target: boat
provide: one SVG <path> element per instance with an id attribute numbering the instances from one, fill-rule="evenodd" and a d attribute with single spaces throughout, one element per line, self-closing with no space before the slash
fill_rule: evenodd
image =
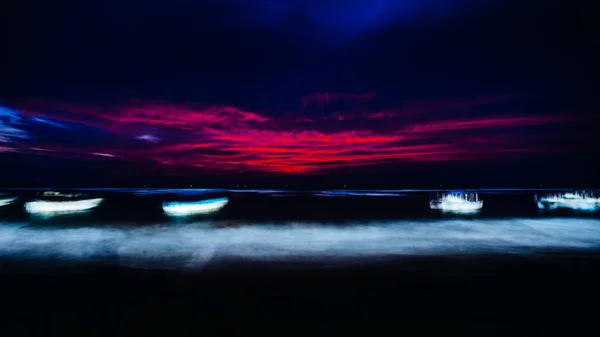
<path id="1" fill-rule="evenodd" d="M 480 211 L 483 206 L 483 201 L 478 199 L 478 193 L 466 194 L 460 194 L 453 193 L 449 194 L 446 194 L 433 200 L 431 200 L 429 204 L 431 209 L 435 210 L 439 210 L 444 212 L 463 213 L 474 213 Z"/>
<path id="2" fill-rule="evenodd" d="M 595 211 L 600 209 L 600 198 L 591 192 L 580 191 L 582 192 L 571 192 L 547 195 L 542 197 L 535 196 L 536 203 L 539 209 L 544 210 L 553 210 L 561 208 L 566 209 L 570 209 L 580 211 Z"/>
<path id="3" fill-rule="evenodd" d="M 103 198 L 92 198 L 84 194 L 70 194 L 52 191 L 48 191 L 41 194 L 39 199 L 25 203 L 25 208 L 28 213 L 42 215 L 65 214 L 82 212 L 90 210 L 98 206 L 103 200 Z"/>
<path id="4" fill-rule="evenodd" d="M 164 202 L 162 206 L 163 210 L 167 215 L 174 216 L 186 216 L 203 214 L 207 214 L 215 212 L 221 209 L 228 203 L 229 199 L 225 197 L 221 198 L 209 199 L 197 201 L 186 201 Z"/>
<path id="5" fill-rule="evenodd" d="M 15 197 L 11 197 L 8 195 L 4 193 L 0 193 L 0 207 L 12 204 L 17 198 Z"/>

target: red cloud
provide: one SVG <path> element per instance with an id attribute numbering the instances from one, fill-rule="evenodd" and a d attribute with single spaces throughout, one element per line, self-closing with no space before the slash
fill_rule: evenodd
<path id="1" fill-rule="evenodd" d="M 27 104 L 23 114 L 29 116 L 44 116 L 54 119 L 104 128 L 110 130 L 131 124 L 146 124 L 154 126 L 171 127 L 194 130 L 205 125 L 217 124 L 230 125 L 239 125 L 249 123 L 259 123 L 269 121 L 270 118 L 229 106 L 199 105 L 179 105 L 157 102 L 145 102 L 135 101 L 125 106 L 93 109 L 60 102 L 46 101 L 32 101 Z M 58 110 L 64 113 L 53 113 L 48 111 Z M 34 109 L 30 109 L 33 105 Z"/>
<path id="2" fill-rule="evenodd" d="M 180 144 L 156 148 L 153 152 L 154 158 L 160 162 L 181 164 L 216 169 L 228 169 L 273 172 L 298 173 L 315 172 L 330 168 L 405 161 L 444 161 L 453 159 L 468 159 L 470 154 L 474 157 L 478 151 L 469 148 L 469 144 L 453 141 L 414 145 L 407 144 L 424 138 L 422 133 L 433 133 L 450 130 L 454 126 L 455 130 L 484 129 L 495 127 L 510 127 L 552 122 L 561 119 L 529 118 L 494 118 L 472 121 L 441 121 L 428 124 L 419 124 L 394 133 L 381 134 L 371 131 L 357 131 L 325 132 L 312 130 L 308 131 L 279 131 L 248 129 L 204 129 L 202 133 L 203 142 L 196 144 Z M 222 154 L 193 153 L 172 161 L 172 152 L 198 150 L 207 149 L 216 150 Z M 495 143 L 500 150 L 502 144 Z M 493 148 L 485 151 L 493 152 Z"/>
<path id="3" fill-rule="evenodd" d="M 342 130 L 329 130 L 316 119 L 295 115 L 293 119 L 275 118 L 229 106 L 181 105 L 166 103 L 137 101 L 129 105 L 98 109 L 93 109 L 55 102 L 39 102 L 30 105 L 29 115 L 38 115 L 104 129 L 120 137 L 129 137 L 133 141 L 140 136 L 131 130 L 139 124 L 150 126 L 163 141 L 159 143 L 144 142 L 143 147 L 112 146 L 90 149 L 67 149 L 37 144 L 35 146 L 65 153 L 72 152 L 132 159 L 151 159 L 162 164 L 191 166 L 217 172 L 236 171 L 295 173 L 311 173 L 335 168 L 401 162 L 481 159 L 496 154 L 545 151 L 548 147 L 530 146 L 525 135 L 502 136 L 509 128 L 570 121 L 565 117 L 503 116 L 468 118 L 455 116 L 408 124 L 400 117 L 407 114 L 420 115 L 443 109 L 461 110 L 500 100 L 488 99 L 408 103 L 401 109 L 389 112 L 374 112 L 369 116 L 394 117 L 384 130 L 358 130 L 351 120 L 339 125 L 347 128 Z M 340 95 L 338 99 L 345 99 L 350 96 Z M 495 132 L 497 128 L 503 128 L 502 133 Z M 165 137 L 167 129 L 172 138 Z M 30 111 L 46 111 L 37 114 Z M 304 120 L 314 121 L 307 125 Z"/>

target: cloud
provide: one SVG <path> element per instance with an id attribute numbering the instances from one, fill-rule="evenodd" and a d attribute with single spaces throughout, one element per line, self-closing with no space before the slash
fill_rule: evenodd
<path id="1" fill-rule="evenodd" d="M 29 150 L 35 151 L 52 152 L 57 152 L 57 150 L 50 149 L 44 148 L 34 147 L 30 147 Z"/>
<path id="2" fill-rule="evenodd" d="M 17 140 L 22 139 L 27 139 L 31 136 L 24 130 L 20 128 L 21 124 L 20 120 L 21 120 L 20 114 L 16 111 L 12 109 L 6 107 L 0 106 L 0 143 L 11 143 Z"/>
<path id="3" fill-rule="evenodd" d="M 136 139 L 145 141 L 153 143 L 157 143 L 160 142 L 160 138 L 152 135 L 146 134 L 144 134 L 137 137 L 136 138 Z"/>
<path id="4" fill-rule="evenodd" d="M 409 100 L 404 102 L 401 107 L 393 109 L 389 109 L 378 111 L 369 111 L 363 112 L 363 117 L 367 119 L 406 118 L 408 117 L 432 115 L 440 116 L 442 114 L 453 114 L 457 112 L 464 114 L 474 108 L 480 107 L 491 104 L 509 102 L 519 97 L 515 95 L 508 95 L 506 96 L 498 96 L 471 98 L 436 100 L 421 101 L 417 100 Z"/>
<path id="5" fill-rule="evenodd" d="M 23 113 L 28 116 L 41 116 L 53 119 L 93 126 L 100 127 L 110 131 L 116 131 L 123 126 L 130 127 L 129 124 L 137 124 L 161 127 L 169 127 L 193 130 L 198 127 L 206 125 L 217 124 L 238 125 L 250 123 L 259 123 L 269 121 L 270 118 L 231 106 L 222 106 L 195 104 L 175 104 L 164 102 L 140 101 L 133 101 L 125 106 L 93 108 L 80 106 L 68 103 L 52 101 L 35 100 L 27 103 Z"/>
<path id="6" fill-rule="evenodd" d="M 10 147 L 0 146 L 0 153 L 12 152 L 16 152 L 16 149 Z"/>
<path id="7" fill-rule="evenodd" d="M 558 123 L 563 122 L 568 122 L 569 118 L 562 116 L 523 117 L 517 116 L 513 117 L 480 118 L 466 120 L 436 121 L 424 124 L 417 124 L 409 126 L 405 129 L 406 132 L 413 133 L 429 133 L 445 131 L 456 131 L 472 129 L 479 129 L 515 127 L 542 124 Z"/>
<path id="8" fill-rule="evenodd" d="M 314 173 L 339 168 L 407 162 L 424 162 L 462 160 L 483 160 L 496 156 L 553 151 L 553 147 L 543 141 L 553 135 L 538 130 L 538 126 L 559 124 L 574 121 L 573 117 L 560 116 L 535 116 L 511 113 L 473 114 L 477 109 L 510 101 L 510 97 L 499 97 L 470 99 L 406 102 L 401 107 L 382 110 L 365 110 L 360 113 L 336 112 L 332 121 L 308 115 L 309 111 L 301 108 L 293 113 L 291 117 L 275 117 L 230 106 L 136 101 L 124 105 L 100 108 L 86 107 L 58 102 L 32 101 L 24 107 L 31 117 L 38 117 L 30 111 L 46 111 L 42 115 L 53 120 L 65 119 L 107 132 L 114 140 L 96 146 L 70 147 L 35 144 L 31 146 L 48 150 L 35 152 L 48 154 L 65 153 L 92 154 L 97 157 L 124 158 L 135 160 L 152 160 L 160 164 L 195 167 L 210 172 Z M 358 102 L 368 96 L 345 94 L 328 96 L 327 102 L 333 98 Z M 142 146 L 121 141 L 134 138 L 145 141 Z M 527 127 L 530 132 L 518 134 L 512 130 Z M 153 133 L 139 133 L 140 125 Z M 386 123 L 374 123 L 383 118 Z"/>
<path id="9" fill-rule="evenodd" d="M 95 152 L 90 154 L 97 156 L 113 158 L 117 156 L 114 155 L 109 153 L 103 153 Z"/>
<path id="10" fill-rule="evenodd" d="M 67 128 L 67 126 L 61 123 L 56 122 L 51 120 L 39 117 L 34 117 L 30 119 L 35 122 L 50 125 L 59 128 Z"/>

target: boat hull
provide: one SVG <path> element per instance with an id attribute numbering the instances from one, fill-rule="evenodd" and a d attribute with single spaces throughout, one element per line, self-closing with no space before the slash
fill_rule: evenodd
<path id="1" fill-rule="evenodd" d="M 1 198 L 0 201 L 0 207 L 3 206 L 9 205 L 13 203 L 16 199 L 17 198 Z"/>
<path id="2" fill-rule="evenodd" d="M 168 215 L 173 216 L 185 216 L 207 214 L 213 213 L 223 208 L 228 202 L 228 198 L 220 198 L 218 199 L 213 199 L 200 201 L 190 202 L 165 202 L 162 207 L 164 212 Z"/>
<path id="3" fill-rule="evenodd" d="M 39 200 L 28 202 L 25 205 L 26 211 L 31 214 L 58 214 L 80 212 L 91 210 L 99 205 L 103 200 L 103 198 L 95 198 L 93 199 L 89 199 L 70 201 L 51 201 Z"/>
<path id="4" fill-rule="evenodd" d="M 481 210 L 483 206 L 483 202 L 481 200 L 480 202 L 458 203 L 433 203 L 435 202 L 430 203 L 430 208 L 434 210 L 438 210 L 447 212 L 468 213 L 477 212 Z"/>
<path id="5" fill-rule="evenodd" d="M 542 210 L 570 209 L 576 211 L 585 211 L 592 212 L 600 209 L 600 198 L 599 198 L 591 192 L 577 192 L 575 193 L 566 193 L 541 197 L 535 196 L 536 203 L 539 209 Z"/>
<path id="6" fill-rule="evenodd" d="M 482 209 L 483 205 L 483 201 L 478 199 L 477 194 L 448 194 L 437 199 L 430 201 L 429 205 L 431 209 L 438 210 L 443 212 L 460 213 L 474 213 L 478 212 Z"/>
<path id="7" fill-rule="evenodd" d="M 546 210 L 565 209 L 569 209 L 581 211 L 595 211 L 600 209 L 600 202 L 596 201 L 570 200 L 562 200 L 560 201 L 538 201 L 537 204 L 539 209 Z"/>

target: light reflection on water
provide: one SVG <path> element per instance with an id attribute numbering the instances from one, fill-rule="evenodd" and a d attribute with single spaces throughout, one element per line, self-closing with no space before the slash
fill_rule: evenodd
<path id="1" fill-rule="evenodd" d="M 117 262 L 122 265 L 149 268 L 198 268 L 221 258 L 236 258 L 269 261 L 279 261 L 305 259 L 312 261 L 382 256 L 498 253 L 526 254 L 549 249 L 596 249 L 600 247 L 600 219 L 576 219 L 445 220 L 427 221 L 404 221 L 357 223 L 351 226 L 337 227 L 320 225 L 316 223 L 294 223 L 286 226 L 258 225 L 229 228 L 216 228 L 205 222 L 181 225 L 161 225 L 133 228 L 121 227 L 45 228 L 30 226 L 24 223 L 0 223 L 0 256 L 21 259 L 54 259 L 70 261 L 94 261 L 98 259 Z"/>

